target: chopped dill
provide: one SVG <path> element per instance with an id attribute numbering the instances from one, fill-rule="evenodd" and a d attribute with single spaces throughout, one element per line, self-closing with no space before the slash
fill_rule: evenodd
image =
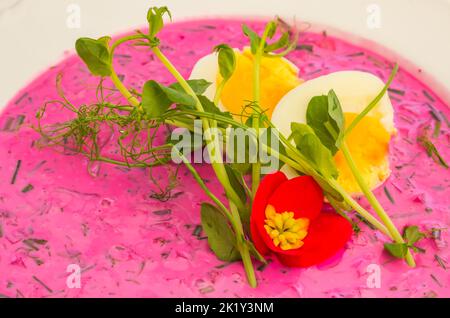
<path id="1" fill-rule="evenodd" d="M 309 52 L 313 52 L 313 46 L 311 45 L 306 44 L 296 45 L 296 50 L 304 50 Z"/>
<path id="2" fill-rule="evenodd" d="M 18 160 L 16 164 L 16 166 L 11 180 L 11 184 L 15 184 L 17 177 L 19 171 L 21 166 L 22 162 L 21 160 Z"/>
<path id="3" fill-rule="evenodd" d="M 435 161 L 435 162 L 444 167 L 447 168 L 449 167 L 447 163 L 443 157 L 440 154 L 438 150 L 428 136 L 429 127 L 425 127 L 421 133 L 417 138 L 417 142 L 426 150 L 427 155 Z"/>
<path id="4" fill-rule="evenodd" d="M 435 102 L 435 100 L 430 94 L 427 90 L 422 90 L 423 93 L 426 98 L 430 100 L 428 101 Z"/>
<path id="5" fill-rule="evenodd" d="M 443 268 L 445 270 L 447 269 L 445 260 L 442 259 L 439 255 L 435 254 L 434 257 L 437 262 L 441 268 Z"/>
<path id="6" fill-rule="evenodd" d="M 396 94 L 402 96 L 406 95 L 405 94 L 405 91 L 397 89 L 392 88 L 388 88 L 388 91 L 391 93 Z"/>
<path id="7" fill-rule="evenodd" d="M 386 186 L 384 186 L 384 192 L 386 196 L 392 204 L 395 204 L 395 200 L 394 199 L 390 192 Z"/>
<path id="8" fill-rule="evenodd" d="M 169 215 L 173 212 L 172 211 L 171 209 L 165 209 L 161 210 L 153 211 L 153 215 L 154 214 L 158 216 L 162 216 Z"/>
<path id="9" fill-rule="evenodd" d="M 202 226 L 200 225 L 196 225 L 196 226 L 193 231 L 192 234 L 193 236 L 200 237 L 202 230 Z"/>
<path id="10" fill-rule="evenodd" d="M 35 187 L 31 184 L 29 184 L 23 188 L 21 192 L 24 193 L 26 193 L 32 191 L 34 188 Z"/>
<path id="11" fill-rule="evenodd" d="M 33 274 L 32 278 L 43 287 L 50 293 L 53 293 L 53 290 L 49 287 L 47 285 L 34 275 Z"/>

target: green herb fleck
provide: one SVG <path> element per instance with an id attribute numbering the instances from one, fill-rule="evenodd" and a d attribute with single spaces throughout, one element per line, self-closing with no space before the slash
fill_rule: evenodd
<path id="1" fill-rule="evenodd" d="M 34 186 L 31 184 L 29 184 L 22 189 L 22 193 L 26 193 L 29 192 L 34 189 Z"/>
<path id="2" fill-rule="evenodd" d="M 304 50 L 312 53 L 313 51 L 313 46 L 311 45 L 306 44 L 296 45 L 296 50 Z"/>
<path id="3" fill-rule="evenodd" d="M 396 94 L 402 96 L 406 95 L 405 94 L 405 91 L 397 89 L 392 88 L 388 88 L 388 91 L 391 93 Z"/>
<path id="4" fill-rule="evenodd" d="M 428 135 L 429 127 L 425 127 L 422 132 L 417 138 L 417 142 L 426 150 L 427 155 L 440 165 L 448 169 L 448 164 L 440 154 L 436 147 L 430 139 Z"/>
<path id="5" fill-rule="evenodd" d="M 393 197 L 386 186 L 384 186 L 384 191 L 386 196 L 392 204 L 395 204 L 395 201 Z"/>
<path id="6" fill-rule="evenodd" d="M 196 225 L 196 226 L 193 231 L 192 235 L 198 237 L 200 237 L 202 230 L 202 226 L 200 225 Z"/>
<path id="7" fill-rule="evenodd" d="M 21 166 L 22 161 L 20 160 L 18 160 L 16 164 L 16 166 L 11 180 L 11 184 L 15 184 L 17 177 L 19 171 Z"/>
<path id="8" fill-rule="evenodd" d="M 163 216 L 168 215 L 172 213 L 171 209 L 165 209 L 161 210 L 153 211 L 153 215 L 154 214 L 158 216 Z"/>
<path id="9" fill-rule="evenodd" d="M 435 99 L 431 96 L 429 92 L 425 90 L 421 91 L 423 92 L 424 96 L 430 100 L 431 102 L 435 102 Z"/>
<path id="10" fill-rule="evenodd" d="M 40 279 L 33 275 L 32 278 L 42 286 L 50 293 L 53 293 L 53 290 L 40 280 Z"/>
<path id="11" fill-rule="evenodd" d="M 437 262 L 438 262 L 439 266 L 443 268 L 444 270 L 448 269 L 446 268 L 446 264 L 445 260 L 442 259 L 439 255 L 435 254 L 434 257 Z"/>

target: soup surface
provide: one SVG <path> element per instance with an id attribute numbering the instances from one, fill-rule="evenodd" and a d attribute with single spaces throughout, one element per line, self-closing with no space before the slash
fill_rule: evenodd
<path id="1" fill-rule="evenodd" d="M 200 203 L 207 199 L 185 168 L 180 166 L 179 182 L 168 201 L 163 202 L 154 197 L 156 189 L 149 180 L 148 171 L 101 164 L 94 164 L 89 175 L 87 161 L 83 156 L 60 153 L 50 148 L 38 149 L 35 142 L 39 136 L 31 127 L 36 121 L 35 114 L 45 101 L 59 99 L 55 86 L 56 74 L 63 73 L 62 86 L 69 100 L 76 105 L 94 102 L 98 79 L 91 76 L 78 57 L 70 57 L 50 68 L 19 93 L 7 106 L 0 118 L 0 276 L 0 295 L 12 297 L 116 297 L 330 297 L 450 297 L 450 272 L 444 269 L 450 265 L 450 254 L 447 246 L 448 238 L 450 195 L 448 170 L 437 164 L 415 140 L 423 127 L 429 125 L 433 131 L 437 115 L 442 121 L 438 136 L 432 140 L 444 158 L 450 160 L 449 126 L 450 108 L 426 86 L 403 70 L 398 73 L 389 91 L 395 110 L 395 118 L 398 134 L 390 143 L 392 176 L 375 193 L 399 228 L 413 223 L 431 235 L 418 245 L 426 252 L 415 255 L 418 266 L 413 269 L 383 252 L 384 237 L 361 223 L 361 232 L 354 235 L 344 251 L 325 264 L 307 269 L 292 269 L 281 266 L 274 257 L 268 266 L 257 268 L 258 289 L 248 288 L 241 263 L 223 264 L 211 253 L 200 227 Z M 287 57 L 299 67 L 301 77 L 307 80 L 339 70 L 360 70 L 373 73 L 385 81 L 391 70 L 391 62 L 374 53 L 325 34 L 302 33 L 300 46 Z M 197 60 L 210 53 L 214 46 L 224 42 L 239 48 L 247 45 L 239 20 L 200 20 L 173 24 L 166 27 L 161 34 L 162 49 L 186 78 Z M 116 54 L 116 67 L 126 84 L 139 89 L 145 81 L 151 78 L 167 84 L 175 81 L 156 59 L 143 47 L 121 46 Z M 197 167 L 213 192 L 222 193 L 208 165 Z M 71 114 L 53 106 L 50 117 L 52 121 L 67 119 Z M 81 270 L 81 285 L 77 286 L 72 274 L 77 268 L 70 265 L 78 265 Z M 154 169 L 154 178 L 167 177 L 166 168 Z M 260 32 L 263 22 L 247 22 Z"/>

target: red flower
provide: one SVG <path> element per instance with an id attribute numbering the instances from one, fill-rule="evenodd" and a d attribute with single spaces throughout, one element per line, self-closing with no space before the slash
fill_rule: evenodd
<path id="1" fill-rule="evenodd" d="M 352 226 L 345 218 L 335 213 L 321 211 L 324 197 L 321 189 L 311 176 L 300 176 L 289 180 L 281 171 L 265 176 L 258 189 L 253 204 L 251 218 L 251 235 L 256 248 L 263 256 L 270 252 L 274 253 L 284 265 L 294 267 L 306 267 L 321 263 L 334 255 L 343 248 L 352 235 Z"/>

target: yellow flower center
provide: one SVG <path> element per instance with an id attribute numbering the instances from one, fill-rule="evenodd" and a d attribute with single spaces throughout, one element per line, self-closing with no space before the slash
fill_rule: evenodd
<path id="1" fill-rule="evenodd" d="M 304 244 L 302 240 L 307 236 L 307 231 L 309 224 L 309 219 L 305 218 L 294 219 L 294 212 L 289 212 L 277 213 L 273 206 L 269 205 L 266 207 L 265 214 L 266 218 L 264 227 L 272 240 L 275 246 L 279 247 L 283 250 L 288 250 L 300 248 Z"/>

